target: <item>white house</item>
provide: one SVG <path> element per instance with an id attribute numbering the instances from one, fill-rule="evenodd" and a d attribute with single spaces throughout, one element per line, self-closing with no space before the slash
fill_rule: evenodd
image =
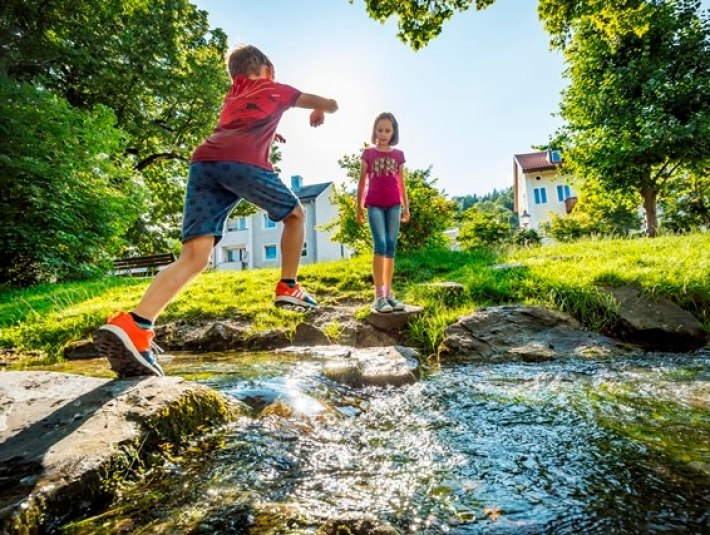
<path id="1" fill-rule="evenodd" d="M 550 221 L 553 213 L 563 217 L 570 213 L 577 201 L 576 195 L 569 183 L 572 177 L 558 174 L 558 167 L 562 160 L 561 152 L 557 150 L 548 150 L 539 152 L 514 155 L 514 180 L 513 184 L 514 202 L 514 209 L 518 216 L 523 228 L 538 230 L 541 224 Z"/>
<path id="2" fill-rule="evenodd" d="M 223 238 L 215 248 L 212 255 L 212 266 L 218 270 L 238 270 L 265 267 L 276 267 L 280 265 L 280 242 L 283 224 L 271 221 L 264 210 L 258 210 L 254 215 L 228 219 Z M 305 238 L 302 254 L 302 263 L 313 263 L 350 257 L 350 252 L 345 245 L 331 241 L 332 232 L 321 231 L 318 227 L 335 219 L 338 214 L 337 206 L 332 202 L 333 182 L 303 186 L 302 176 L 291 176 L 291 188 L 298 197 L 303 206 L 305 215 Z"/>

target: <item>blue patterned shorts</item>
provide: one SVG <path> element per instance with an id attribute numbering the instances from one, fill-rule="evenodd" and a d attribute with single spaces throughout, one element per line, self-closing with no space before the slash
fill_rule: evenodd
<path id="1" fill-rule="evenodd" d="M 216 162 L 195 162 L 190 165 L 183 217 L 182 236 L 183 243 L 197 236 L 214 235 L 216 244 L 222 237 L 225 222 L 238 202 L 243 199 L 266 211 L 272 221 L 281 221 L 288 216 L 299 203 L 298 198 L 281 180 L 277 174 L 255 166 L 229 161 Z"/>

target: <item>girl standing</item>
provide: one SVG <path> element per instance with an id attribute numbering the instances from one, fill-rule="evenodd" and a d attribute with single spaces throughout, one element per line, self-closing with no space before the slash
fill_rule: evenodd
<path id="1" fill-rule="evenodd" d="M 400 222 L 407 223 L 410 217 L 408 201 L 403 178 L 405 157 L 401 150 L 393 148 L 399 142 L 399 130 L 397 121 L 393 114 L 385 112 L 378 115 L 374 122 L 371 139 L 374 146 L 364 150 L 361 157 L 361 169 L 357 200 L 356 216 L 358 224 L 364 224 L 363 208 L 367 209 L 368 219 L 374 243 L 374 254 L 372 271 L 375 287 L 375 297 L 373 308 L 378 312 L 388 312 L 403 310 L 405 305 L 395 298 L 392 292 L 392 283 L 396 245 Z"/>

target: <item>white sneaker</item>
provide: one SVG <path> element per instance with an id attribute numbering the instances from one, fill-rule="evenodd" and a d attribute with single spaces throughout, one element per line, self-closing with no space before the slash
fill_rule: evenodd
<path id="1" fill-rule="evenodd" d="M 385 296 L 374 299 L 376 300 L 373 303 L 372 308 L 377 312 L 384 313 L 388 313 L 393 311 L 392 307 Z"/>
<path id="2" fill-rule="evenodd" d="M 405 305 L 404 303 L 400 301 L 392 295 L 386 298 L 388 302 L 392 308 L 393 311 L 401 311 L 405 310 Z"/>

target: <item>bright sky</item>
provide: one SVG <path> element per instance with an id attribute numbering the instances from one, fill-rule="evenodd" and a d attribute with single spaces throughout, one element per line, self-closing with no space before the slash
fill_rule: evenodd
<path id="1" fill-rule="evenodd" d="M 241 42 L 255 45 L 270 57 L 276 68 L 277 80 L 306 92 L 337 99 L 340 109 L 335 115 L 327 115 L 324 125 L 315 129 L 308 126 L 308 110 L 294 109 L 285 112 L 278 131 L 288 140 L 282 147 L 282 178 L 288 183 L 290 174 L 302 174 L 305 184 L 345 180 L 345 174 L 336 161 L 344 155 L 356 153 L 369 138 L 375 116 L 384 110 L 394 113 L 400 124 L 400 148 L 404 151 L 409 169 L 433 167 L 432 174 L 438 181 L 437 186 L 449 195 L 483 194 L 512 185 L 513 154 L 530 152 L 532 144 L 544 144 L 563 122 L 555 115 L 564 83 L 562 55 L 550 51 L 548 39 L 536 14 L 536 1 L 500 0 L 482 13 L 473 10 L 457 15 L 445 25 L 442 34 L 417 53 L 397 39 L 394 19 L 383 25 L 368 18 L 362 0 L 350 4 L 347 0 L 193 0 L 194 5 L 209 12 L 211 26 L 225 30 L 230 47 Z"/>

